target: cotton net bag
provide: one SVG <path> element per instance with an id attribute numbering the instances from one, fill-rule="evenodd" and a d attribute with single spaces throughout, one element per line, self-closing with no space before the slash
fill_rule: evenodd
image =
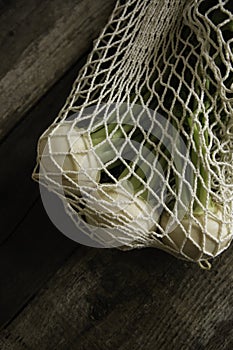
<path id="1" fill-rule="evenodd" d="M 59 196 L 67 213 L 77 228 L 77 242 L 81 236 L 90 238 L 95 246 L 125 249 L 148 247 L 157 247 L 183 259 L 209 265 L 208 260 L 220 254 L 230 245 L 233 233 L 233 37 L 233 2 L 218 0 L 172 1 L 138 0 L 118 1 L 108 23 L 94 44 L 93 49 L 75 82 L 66 103 L 53 123 L 39 139 L 37 164 L 32 177 Z"/>

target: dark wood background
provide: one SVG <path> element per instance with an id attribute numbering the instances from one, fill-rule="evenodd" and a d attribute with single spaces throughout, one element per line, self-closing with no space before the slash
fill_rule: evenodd
<path id="1" fill-rule="evenodd" d="M 0 155 L 1 159 L 0 188 L 1 215 L 0 230 L 0 350 L 7 350 L 96 350 L 129 349 L 158 350 L 163 349 L 204 350 L 233 349 L 233 251 L 232 247 L 214 261 L 211 271 L 201 270 L 198 266 L 177 260 L 171 256 L 155 249 L 147 249 L 124 252 L 90 248 L 76 244 L 60 233 L 49 220 L 41 203 L 38 186 L 30 179 L 35 162 L 37 141 L 40 135 L 57 115 L 71 89 L 72 84 L 92 47 L 92 43 L 106 22 L 115 4 L 115 0 L 17 0 L 0 0 Z"/>

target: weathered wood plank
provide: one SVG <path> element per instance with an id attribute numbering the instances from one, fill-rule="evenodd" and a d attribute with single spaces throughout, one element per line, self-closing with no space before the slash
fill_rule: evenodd
<path id="1" fill-rule="evenodd" d="M 211 271 L 203 271 L 196 265 L 185 263 L 157 250 L 145 249 L 140 251 L 124 252 L 113 250 L 97 250 L 84 247 L 74 254 L 41 291 L 27 306 L 16 319 L 1 332 L 0 348 L 14 350 L 38 349 L 77 350 L 90 349 L 95 350 L 120 349 L 129 350 L 133 349 L 160 350 L 174 349 L 185 350 L 227 350 L 231 349 L 233 344 L 233 322 L 232 318 L 233 306 L 233 260 L 232 247 L 220 258 L 216 259 Z"/>
<path id="2" fill-rule="evenodd" d="M 55 117 L 64 103 L 79 70 L 86 60 L 86 55 L 80 60 L 68 72 L 28 113 L 23 115 L 23 121 L 15 127 L 0 146 L 0 156 L 4 165 L 0 174 L 1 231 L 0 236 L 0 324 L 8 322 L 37 291 L 44 282 L 62 263 L 77 245 L 58 232 L 56 228 L 52 225 L 44 211 L 40 202 L 35 199 L 39 197 L 38 186 L 31 179 L 31 174 L 36 160 L 36 144 L 40 135 L 48 126 Z M 46 20 L 39 18 L 49 12 L 49 5 L 54 12 L 52 18 L 60 21 L 60 8 L 56 9 L 59 2 L 54 3 L 47 1 L 42 2 L 21 0 L 14 5 L 1 3 L 0 26 L 10 29 L 8 33 L 9 37 L 14 36 L 15 43 L 9 43 L 4 32 L 0 31 L 0 47 L 5 47 L 7 54 L 3 60 L 0 70 L 0 86 L 7 70 L 17 70 L 25 52 L 31 44 L 43 39 L 51 28 L 56 28 L 60 30 L 52 20 L 50 14 Z M 89 48 L 92 38 L 97 36 L 98 20 L 108 19 L 106 11 L 86 25 L 87 33 L 81 36 L 83 40 L 87 34 L 91 36 L 87 38 L 86 48 Z M 79 1 L 83 9 L 89 10 L 90 2 L 86 1 L 82 3 Z M 68 17 L 72 2 L 68 2 L 66 11 L 61 14 Z M 45 80 L 44 89 L 41 94 L 45 92 L 49 85 Z M 53 77 L 55 81 L 63 71 L 60 70 L 57 75 Z M 78 54 L 74 59 L 81 57 L 84 48 Z M 80 29 L 85 25 L 83 16 Z M 103 10 L 110 5 L 110 1 L 108 5 L 103 5 Z M 27 108 L 23 108 L 19 115 L 24 112 Z M 70 64 L 63 67 L 66 71 Z M 70 40 L 74 42 L 75 38 L 71 36 Z M 30 74 L 29 69 L 24 75 Z M 17 39 L 23 39 L 19 44 Z M 26 31 L 30 31 L 27 38 Z M 62 31 L 60 35 L 66 35 Z M 62 54 L 59 59 L 63 60 Z M 6 19 L 10 19 L 8 24 Z M 4 53 L 0 57 L 4 58 Z"/>
<path id="3" fill-rule="evenodd" d="M 71 254 L 78 245 L 61 234 L 50 221 L 46 213 L 40 200 L 37 200 L 36 202 L 17 228 L 14 233 L 0 248 L 0 326 L 6 323 L 17 313 L 48 279 L 62 264 Z"/>
<path id="4" fill-rule="evenodd" d="M 0 251 L 0 324 L 3 324 L 11 319 L 47 279 L 62 263 L 77 245 L 65 238 L 53 227 L 43 209 L 39 197 L 38 185 L 31 180 L 31 174 L 36 160 L 36 145 L 38 138 L 54 118 L 63 104 L 80 67 L 85 63 L 86 55 L 55 85 L 25 117 L 23 121 L 15 128 L 0 147 L 0 156 L 4 165 L 0 174 L 0 194 L 1 216 Z"/>
<path id="5" fill-rule="evenodd" d="M 74 62 L 91 48 L 92 42 L 106 22 L 115 4 L 116 0 L 77 0 L 57 1 L 47 0 L 42 1 L 36 0 L 21 0 L 11 6 L 7 6 L 0 16 L 0 131 L 0 140 L 4 137 L 19 120 L 23 118 L 25 113 L 64 73 Z"/>
<path id="6" fill-rule="evenodd" d="M 56 84 L 51 89 L 28 114 L 24 116 L 24 120 L 15 128 L 4 142 L 0 146 L 0 157 L 2 164 L 0 175 L 0 196 L 1 218 L 0 244 L 6 239 L 17 226 L 34 202 L 39 196 L 38 185 L 30 179 L 36 159 L 36 147 L 38 139 L 42 132 L 47 128 L 58 113 L 65 101 L 74 80 L 79 70 L 85 62 L 86 56 L 77 62 L 69 72 Z"/>

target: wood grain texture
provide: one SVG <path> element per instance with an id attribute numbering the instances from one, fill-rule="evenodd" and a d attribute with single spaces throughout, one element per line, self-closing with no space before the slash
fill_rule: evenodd
<path id="1" fill-rule="evenodd" d="M 15 230 L 22 219 L 27 213 L 29 209 L 39 196 L 39 186 L 31 178 L 32 171 L 36 163 L 36 150 L 37 142 L 40 136 L 52 122 L 65 102 L 67 96 L 70 91 L 73 82 L 76 77 L 79 70 L 84 64 L 86 60 L 86 56 L 81 59 L 68 71 L 66 75 L 55 84 L 47 93 L 24 117 L 23 121 L 18 125 L 14 129 L 4 142 L 0 146 L 0 157 L 4 165 L 1 167 L 0 178 L 0 196 L 1 218 L 0 244 Z"/>
<path id="2" fill-rule="evenodd" d="M 90 0 L 46 0 L 42 1 L 36 0 L 19 0 L 14 4 L 2 5 L 2 10 L 0 14 L 0 117 L 0 139 L 2 139 L 23 116 L 30 108 L 64 73 L 80 57 L 90 49 L 93 41 L 98 35 L 114 7 L 116 1 Z"/>
<path id="3" fill-rule="evenodd" d="M 116 250 L 98 250 L 82 247 L 67 262 L 52 278 L 49 282 L 8 327 L 2 330 L 0 337 L 0 348 L 6 350 L 35 350 L 40 349 L 55 350 L 110 350 L 114 349 L 125 350 L 169 350 L 231 350 L 233 345 L 233 287 L 233 260 L 232 247 L 220 258 L 216 259 L 212 271 L 203 271 L 196 265 L 185 263 L 155 249 L 149 249 L 127 252 L 120 252 Z"/>
<path id="4" fill-rule="evenodd" d="M 71 254 L 77 248 L 77 244 L 64 236 L 57 229 L 50 221 L 40 200 L 37 200 L 14 232 L 3 245 L 0 246 L 0 326 L 4 325 L 12 319 L 30 299 L 53 274 Z"/>
<path id="5" fill-rule="evenodd" d="M 0 176 L 0 193 L 1 219 L 0 242 L 0 325 L 7 323 L 25 304 L 38 290 L 43 284 L 62 264 L 77 246 L 74 242 L 70 241 L 53 226 L 45 212 L 39 197 L 39 186 L 31 180 L 31 175 L 36 159 L 36 147 L 37 141 L 42 132 L 47 128 L 57 114 L 64 102 L 78 71 L 86 61 L 86 55 L 76 63 L 47 93 L 24 117 L 23 121 L 15 128 L 0 146 L 0 156 L 4 165 L 1 169 Z"/>

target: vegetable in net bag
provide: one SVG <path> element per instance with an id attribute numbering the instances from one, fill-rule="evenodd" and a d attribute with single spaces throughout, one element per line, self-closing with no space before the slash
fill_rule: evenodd
<path id="1" fill-rule="evenodd" d="M 233 4 L 231 0 L 149 1 L 128 0 L 118 2 L 107 25 L 95 42 L 93 50 L 75 82 L 65 105 L 53 123 L 39 140 L 37 165 L 32 177 L 61 197 L 67 212 L 79 229 L 103 246 L 129 249 L 150 246 L 157 247 L 183 259 L 198 262 L 217 256 L 229 246 L 233 235 Z"/>

